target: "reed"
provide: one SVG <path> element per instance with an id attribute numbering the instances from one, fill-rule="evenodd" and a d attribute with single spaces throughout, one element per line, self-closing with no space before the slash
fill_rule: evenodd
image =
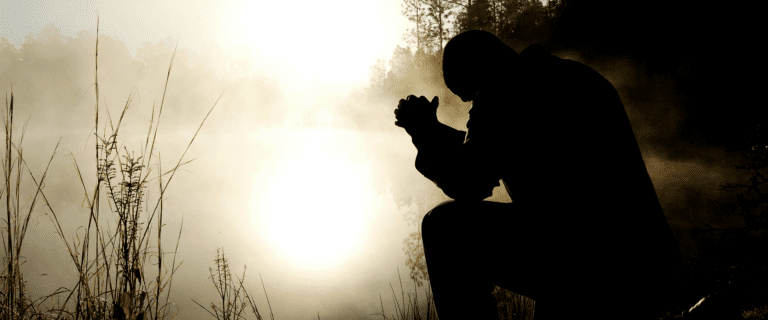
<path id="1" fill-rule="evenodd" d="M 80 229 L 84 229 L 84 235 L 76 234 L 70 243 L 57 214 L 49 202 L 42 187 L 49 167 L 38 181 L 26 165 L 21 146 L 24 130 L 17 143 L 13 143 L 13 92 L 6 102 L 6 146 L 3 164 L 5 183 L 2 193 L 6 204 L 6 235 L 3 235 L 5 256 L 0 307 L 0 319 L 163 319 L 173 316 L 169 302 L 173 276 L 181 265 L 176 263 L 176 255 L 183 226 L 183 218 L 176 241 L 176 249 L 172 252 L 162 252 L 163 220 L 163 197 L 178 168 L 190 161 L 183 162 L 184 156 L 218 101 L 211 107 L 176 164 L 168 171 L 162 172 L 159 159 L 154 163 L 155 145 L 175 52 L 169 65 L 163 95 L 156 119 L 154 105 L 146 138 L 138 156 L 127 148 L 118 146 L 119 130 L 133 98 L 130 94 L 116 124 L 106 108 L 108 125 L 100 126 L 98 71 L 98 18 L 95 54 L 95 137 L 96 183 L 89 192 L 77 161 L 71 156 L 87 201 L 88 219 Z M 26 284 L 19 270 L 19 256 L 32 212 L 40 206 L 41 201 L 77 272 L 77 282 L 70 288 L 61 288 L 50 294 L 32 302 L 26 294 Z M 20 190 L 24 168 L 37 188 L 27 207 L 22 205 Z M 151 180 L 156 180 L 158 195 L 151 205 L 147 191 Z M 157 232 L 155 246 L 150 245 L 151 223 L 155 223 Z M 116 220 L 112 226 L 102 215 L 105 209 Z M 150 256 L 157 259 L 156 268 L 151 272 L 152 263 L 147 263 Z M 43 302 L 49 300 L 52 306 L 43 311 Z M 174 255 L 169 266 L 165 257 L 169 253 Z"/>
<path id="2" fill-rule="evenodd" d="M 201 304 L 193 299 L 191 300 L 203 309 L 210 315 L 216 319 L 229 320 L 234 320 L 245 319 L 245 312 L 249 306 L 257 320 L 263 320 L 253 299 L 244 286 L 245 274 L 245 266 L 244 268 L 242 278 L 235 276 L 236 281 L 232 279 L 232 274 L 222 248 L 222 250 L 217 249 L 217 258 L 214 260 L 216 264 L 216 272 L 211 268 L 209 268 L 210 278 L 217 292 L 220 299 L 220 306 L 210 302 L 210 311 Z M 274 320 L 274 317 L 269 300 L 260 275 L 270 313 L 270 319 Z"/>
<path id="3" fill-rule="evenodd" d="M 37 307 L 41 299 L 32 301 L 27 293 L 27 284 L 20 270 L 21 262 L 21 252 L 31 216 L 39 200 L 45 196 L 40 187 L 44 182 L 53 157 L 52 155 L 39 183 L 27 165 L 23 155 L 22 141 L 26 130 L 26 124 L 22 129 L 21 138 L 14 144 L 13 128 L 14 97 L 12 91 L 9 100 L 6 95 L 6 103 L 4 127 L 6 138 L 6 147 L 2 161 L 5 183 L 0 195 L 5 201 L 6 213 L 4 219 L 5 233 L 3 237 L 4 251 L 2 279 L 2 290 L 0 294 L 0 319 L 26 319 L 28 315 L 41 313 Z M 35 194 L 29 199 L 22 200 L 22 172 L 26 170 L 37 187 Z M 58 142 L 54 152 L 58 147 Z"/>
<path id="4" fill-rule="evenodd" d="M 428 291 L 429 286 L 425 287 L 426 306 L 426 310 L 420 310 L 419 305 L 418 294 L 416 288 L 416 281 L 414 284 L 413 300 L 411 300 L 411 294 L 408 293 L 407 305 L 406 302 L 406 295 L 403 287 L 398 266 L 398 274 L 401 291 L 401 303 L 398 302 L 394 289 L 390 282 L 390 287 L 392 291 L 392 297 L 395 304 L 395 312 L 387 316 L 383 306 L 383 301 L 380 294 L 381 313 L 373 314 L 371 315 L 379 315 L 385 320 L 423 320 L 435 320 L 439 319 L 435 310 L 431 292 Z"/>

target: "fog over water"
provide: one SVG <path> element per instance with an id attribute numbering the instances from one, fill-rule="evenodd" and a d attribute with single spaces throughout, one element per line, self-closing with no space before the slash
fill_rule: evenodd
<path id="1" fill-rule="evenodd" d="M 375 58 L 389 59 L 409 23 L 401 14 L 399 1 L 351 1 L 307 6 L 294 21 L 287 21 L 290 6 L 274 4 L 271 8 L 231 1 L 216 5 L 203 1 L 126 2 L 62 1 L 3 2 L 0 47 L 0 89 L 14 96 L 14 135 L 18 136 L 25 122 L 24 155 L 30 169 L 39 178 L 60 139 L 43 188 L 71 244 L 88 220 L 86 193 L 91 197 L 96 183 L 93 127 L 95 106 L 94 69 L 97 10 L 100 24 L 98 49 L 99 133 L 116 121 L 130 96 L 130 104 L 122 123 L 118 146 L 141 155 L 154 109 L 154 123 L 160 122 L 152 166 L 160 159 L 163 172 L 174 167 L 211 107 L 221 97 L 182 161 L 194 160 L 178 169 L 164 198 L 163 250 L 172 252 L 184 218 L 176 262 L 184 261 L 174 276 L 171 298 L 183 320 L 206 315 L 191 299 L 206 305 L 216 299 L 208 268 L 215 267 L 216 248 L 223 248 L 232 271 L 240 276 L 247 264 L 245 284 L 264 315 L 268 310 L 258 275 L 262 278 L 276 319 L 332 319 L 376 319 L 381 310 L 380 293 L 386 313 L 395 312 L 390 283 L 400 299 L 398 269 L 406 292 L 414 291 L 405 262 L 403 240 L 418 229 L 412 222 L 448 197 L 413 168 L 416 151 L 405 131 L 393 125 L 396 100 L 371 100 L 362 94 Z M 696 241 L 687 232 L 702 220 L 721 227 L 740 226 L 741 218 L 718 214 L 732 209 L 715 187 L 736 177 L 727 151 L 680 145 L 698 156 L 676 157 L 671 143 L 660 142 L 660 136 L 683 125 L 687 116 L 676 108 L 684 102 L 672 76 L 643 74 L 629 58 L 615 57 L 589 64 L 614 84 L 623 100 L 656 190 L 686 257 L 696 254 Z M 34 215 L 21 256 L 27 260 L 22 269 L 33 296 L 39 297 L 77 282 L 74 266 L 48 215 L 41 209 Z M 469 104 L 456 104 L 439 109 L 439 120 L 463 130 Z M 499 187 L 490 200 L 509 202 L 509 196 Z M 577 51 L 554 53 L 578 61 L 583 60 Z M 168 67 L 178 43 L 164 99 L 163 93 Z M 155 185 L 148 189 L 150 200 L 157 201 Z M 632 94 L 640 88 L 649 93 L 640 99 Z M 317 30 L 311 28 L 325 21 L 337 21 Z M 316 218 L 320 214 L 333 218 L 334 224 Z M 30 182 L 21 191 L 35 192 Z M 85 190 L 76 171 L 82 171 Z"/>

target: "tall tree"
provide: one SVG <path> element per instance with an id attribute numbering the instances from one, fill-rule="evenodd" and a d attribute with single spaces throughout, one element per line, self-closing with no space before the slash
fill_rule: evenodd
<path id="1" fill-rule="evenodd" d="M 546 9 L 547 17 L 550 20 L 555 20 L 559 17 L 562 12 L 562 9 L 564 9 L 564 0 L 549 0 L 546 5 Z"/>
<path id="2" fill-rule="evenodd" d="M 442 48 L 451 35 L 450 29 L 447 26 L 454 13 L 455 4 L 449 1 L 443 0 L 424 0 L 426 5 L 428 19 L 427 24 L 428 36 L 434 40 L 430 43 L 437 45 L 432 51 L 442 55 Z"/>
<path id="3" fill-rule="evenodd" d="M 489 7 L 491 18 L 493 22 L 493 29 L 492 33 L 498 37 L 501 31 L 503 17 L 505 14 L 505 12 L 503 4 L 503 0 L 489 0 Z"/>
<path id="4" fill-rule="evenodd" d="M 424 0 L 404 0 L 401 5 L 402 9 L 402 14 L 412 22 L 417 23 L 415 27 L 408 29 L 403 38 L 409 45 L 415 45 L 416 52 L 422 51 L 429 39 L 426 27 L 427 11 L 424 5 Z"/>
<path id="5" fill-rule="evenodd" d="M 414 73 L 413 71 L 415 68 L 415 59 L 414 55 L 408 47 L 402 47 L 398 45 L 393 52 L 390 62 L 390 66 L 384 86 L 389 92 L 399 96 L 411 94 L 407 89 L 412 85 L 409 80 Z"/>
<path id="6" fill-rule="evenodd" d="M 545 11 L 542 3 L 538 0 L 521 0 L 522 8 L 515 22 L 514 31 L 517 35 L 517 39 L 528 40 L 536 39 L 539 35 L 541 28 L 544 24 Z"/>
<path id="7" fill-rule="evenodd" d="M 458 15 L 456 21 L 459 33 L 470 30 L 481 30 L 493 33 L 495 30 L 494 26 L 495 24 L 494 17 L 492 16 L 490 0 L 475 0 L 466 6 L 465 10 L 461 11 Z"/>
<path id="8" fill-rule="evenodd" d="M 502 6 L 504 14 L 499 17 L 498 26 L 499 31 L 497 35 L 503 42 L 508 43 L 513 38 L 519 15 L 522 11 L 524 5 L 521 0 L 502 0 L 501 6 Z"/>
<path id="9" fill-rule="evenodd" d="M 563 11 L 565 8 L 565 4 L 564 0 L 548 0 L 546 7 L 546 20 L 547 26 L 549 30 L 553 31 L 557 29 L 558 23 Z"/>
<path id="10" fill-rule="evenodd" d="M 385 59 L 377 58 L 375 64 L 370 67 L 369 72 L 369 82 L 365 90 L 367 94 L 366 97 L 377 97 L 385 92 L 385 83 L 387 75 L 386 64 Z"/>

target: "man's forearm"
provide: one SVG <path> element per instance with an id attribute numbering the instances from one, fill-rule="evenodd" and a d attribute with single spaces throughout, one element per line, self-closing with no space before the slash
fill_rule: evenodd
<path id="1" fill-rule="evenodd" d="M 417 149 L 416 166 L 417 170 L 443 190 L 445 194 L 456 200 L 462 199 L 471 200 L 482 200 L 490 195 L 494 187 L 498 185 L 500 177 L 495 177 L 487 171 L 486 163 L 475 163 L 478 157 L 485 159 L 486 157 L 466 149 L 465 141 L 466 133 L 452 128 L 441 123 L 437 123 L 427 128 L 422 128 L 422 131 L 412 134 L 413 142 Z"/>
<path id="2" fill-rule="evenodd" d="M 493 188 L 499 185 L 499 178 L 488 174 L 485 167 L 476 165 L 468 162 L 461 145 L 453 147 L 449 146 L 437 147 L 432 146 L 419 149 L 416 159 L 416 169 L 434 183 L 447 195 L 456 200 L 475 200 L 480 201 L 491 195 Z"/>
<path id="3" fill-rule="evenodd" d="M 447 165 L 451 158 L 451 154 L 455 152 L 458 148 L 464 142 L 465 132 L 457 130 L 438 122 L 429 125 L 409 130 L 408 133 L 412 136 L 412 140 L 418 151 L 416 162 L 416 167 L 419 172 L 429 179 L 435 182 L 437 175 L 443 171 L 440 167 Z"/>
<path id="4" fill-rule="evenodd" d="M 407 131 L 412 136 L 412 141 L 418 150 L 429 148 L 438 148 L 453 147 L 463 144 L 466 134 L 466 132 L 455 129 L 439 122 L 437 122 L 427 126 Z"/>

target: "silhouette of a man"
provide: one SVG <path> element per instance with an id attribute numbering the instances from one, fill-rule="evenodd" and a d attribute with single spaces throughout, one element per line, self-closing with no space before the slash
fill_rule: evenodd
<path id="1" fill-rule="evenodd" d="M 487 31 L 469 31 L 457 35 L 446 44 L 443 59 L 443 77 L 448 88 L 466 102 L 473 101 L 466 134 L 440 123 L 436 117 L 438 99 L 410 96 L 395 109 L 396 123 L 410 134 L 417 149 L 416 168 L 454 200 L 439 204 L 423 218 L 422 232 L 426 261 L 435 304 L 441 320 L 462 319 L 497 319 L 496 299 L 491 295 L 493 284 L 535 299 L 535 319 L 650 319 L 669 295 L 672 278 L 681 262 L 679 247 L 663 213 L 620 98 L 611 83 L 585 64 L 552 56 L 538 44 L 531 45 L 519 54 Z M 501 180 L 512 199 L 512 204 L 484 201 Z"/>

